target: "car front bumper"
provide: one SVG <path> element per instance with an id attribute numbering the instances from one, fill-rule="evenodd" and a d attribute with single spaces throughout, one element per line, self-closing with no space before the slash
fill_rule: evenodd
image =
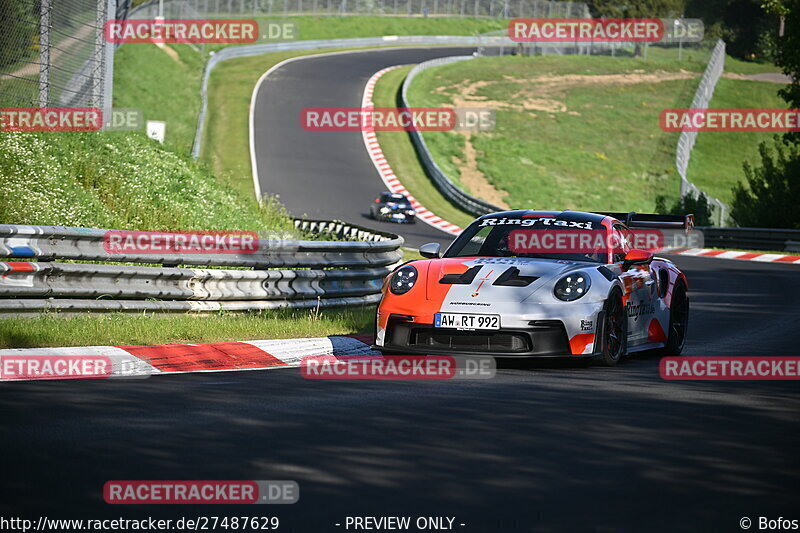
<path id="1" fill-rule="evenodd" d="M 559 320 L 539 320 L 524 328 L 502 328 L 498 330 L 487 330 L 465 331 L 447 328 L 436 328 L 431 324 L 426 324 L 390 319 L 383 337 L 383 345 L 372 347 L 387 354 L 430 355 L 488 355 L 496 357 L 565 358 L 575 359 L 596 356 L 596 349 L 586 353 L 574 354 L 564 323 Z M 601 326 L 594 334 L 602 338 Z"/>
<path id="2" fill-rule="evenodd" d="M 399 213 L 390 213 L 382 214 L 378 213 L 378 219 L 391 222 L 400 223 L 412 223 L 415 219 L 415 215 L 410 215 Z M 400 216 L 394 216 L 398 214 Z"/>

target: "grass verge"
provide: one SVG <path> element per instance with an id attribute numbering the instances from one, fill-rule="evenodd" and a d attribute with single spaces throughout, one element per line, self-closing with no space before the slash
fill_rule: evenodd
<path id="1" fill-rule="evenodd" d="M 127 44 L 120 47 L 115 54 L 114 89 L 114 107 L 141 109 L 146 120 L 166 121 L 165 147 L 183 154 L 189 154 L 193 143 L 201 101 L 200 96 L 202 75 L 206 57 L 197 49 L 185 44 L 165 45 L 166 51 L 151 43 Z"/>
<path id="2" fill-rule="evenodd" d="M 144 314 L 132 315 L 118 313 L 106 315 L 65 317 L 57 314 L 47 314 L 24 320 L 0 319 L 0 348 L 23 348 L 69 346 L 157 344 L 294 338 L 365 333 L 371 333 L 375 310 L 371 307 L 337 310 L 323 310 L 319 312 L 282 310 L 253 314 L 217 314 L 209 316 Z"/>
<path id="3" fill-rule="evenodd" d="M 277 17 L 269 18 L 255 17 L 261 23 L 269 21 L 278 22 L 290 21 L 297 23 L 298 39 L 303 40 L 331 39 L 361 37 L 375 37 L 393 35 L 472 35 L 507 28 L 508 20 L 481 18 L 384 16 L 373 17 L 367 16 L 324 17 L 317 16 L 300 16 L 284 18 Z"/>
<path id="4" fill-rule="evenodd" d="M 411 87 L 410 102 L 415 106 L 493 107 L 497 113 L 495 130 L 471 135 L 470 140 L 475 156 L 472 162 L 466 156 L 466 136 L 452 132 L 425 132 L 425 137 L 440 166 L 454 179 L 474 183 L 476 175 L 504 196 L 505 203 L 514 208 L 653 211 L 657 194 L 678 195 L 678 180 L 673 161 L 677 134 L 661 132 L 657 119 L 662 109 L 689 105 L 705 65 L 703 57 L 681 62 L 652 54 L 648 60 L 603 56 L 485 57 L 424 71 Z M 465 188 L 476 195 L 469 183 Z"/>
<path id="5" fill-rule="evenodd" d="M 210 230 L 273 230 L 294 231 L 293 223 L 279 205 L 242 202 L 231 189 L 219 183 L 206 167 L 195 162 L 188 156 L 167 150 L 141 133 L 75 132 L 0 132 L 0 176 L 4 190 L 0 200 L 0 223 L 44 225 L 57 225 L 153 231 Z"/>

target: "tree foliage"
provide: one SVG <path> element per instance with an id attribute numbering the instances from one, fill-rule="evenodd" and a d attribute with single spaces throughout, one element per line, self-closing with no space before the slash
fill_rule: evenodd
<path id="1" fill-rule="evenodd" d="M 678 17 L 682 15 L 685 8 L 686 0 L 630 0 L 626 2 L 618 0 L 593 0 L 589 2 L 591 9 L 595 15 L 610 18 L 648 18 L 671 17 Z"/>
<path id="2" fill-rule="evenodd" d="M 762 8 L 762 0 L 687 0 L 686 16 L 690 18 L 698 18 L 702 20 L 706 29 L 706 33 L 723 39 L 727 45 L 727 52 L 735 58 L 770 61 L 774 59 L 771 36 L 776 33 L 779 25 L 779 16 Z"/>
<path id="3" fill-rule="evenodd" d="M 800 229 L 800 177 L 800 149 L 796 146 L 788 146 L 777 138 L 774 142 L 774 153 L 764 142 L 759 145 L 761 166 L 754 167 L 745 161 L 744 168 L 748 187 L 740 183 L 734 188 L 734 199 L 732 205 L 732 217 L 738 225 L 748 227 L 763 227 Z"/>
<path id="4" fill-rule="evenodd" d="M 657 213 L 676 215 L 683 216 L 689 214 L 694 214 L 696 226 L 709 226 L 713 225 L 711 219 L 712 211 L 706 195 L 702 192 L 697 198 L 690 194 L 678 199 L 675 203 L 670 206 L 667 205 L 667 198 L 663 196 L 656 197 L 656 209 Z"/>
<path id="5" fill-rule="evenodd" d="M 791 109 L 800 109 L 800 0 L 784 0 L 780 2 L 773 2 L 766 6 L 784 18 L 784 35 L 777 38 L 777 54 L 775 62 L 792 81 L 788 86 L 780 90 L 778 94 L 786 101 Z M 787 133 L 785 137 L 788 142 L 800 144 L 800 132 Z"/>

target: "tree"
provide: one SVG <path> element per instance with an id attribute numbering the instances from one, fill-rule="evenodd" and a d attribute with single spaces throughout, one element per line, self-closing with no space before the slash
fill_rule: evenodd
<path id="1" fill-rule="evenodd" d="M 790 84 L 777 93 L 789 104 L 790 109 L 800 109 L 800 0 L 768 0 L 765 4 L 765 9 L 780 17 L 782 22 L 783 35 L 777 37 L 776 42 L 777 49 L 775 62 L 791 80 Z M 785 134 L 785 141 L 800 145 L 800 131 Z"/>
<path id="2" fill-rule="evenodd" d="M 709 226 L 713 225 L 711 219 L 712 212 L 706 195 L 702 193 L 697 197 L 689 194 L 677 200 L 671 207 L 667 207 L 667 198 L 659 195 L 656 199 L 656 212 L 663 214 L 682 215 L 694 214 L 696 226 Z"/>
<path id="3" fill-rule="evenodd" d="M 797 207 L 800 203 L 800 133 L 794 132 L 784 134 L 783 143 L 777 135 L 774 142 L 775 155 L 764 142 L 759 145 L 761 166 L 753 167 L 746 161 L 744 165 L 747 187 L 740 183 L 734 188 L 734 200 L 732 206 L 732 217 L 740 225 L 747 226 L 800 228 L 800 211 Z M 794 109 L 800 108 L 800 0 L 765 0 L 764 9 L 772 15 L 780 18 L 780 26 L 773 30 L 776 36 L 776 63 L 792 81 L 787 87 L 779 91 L 779 95 Z"/>
<path id="4" fill-rule="evenodd" d="M 589 3 L 591 9 L 596 15 L 611 18 L 644 18 L 677 17 L 683 13 L 686 5 L 686 0 L 630 0 L 626 2 L 618 0 L 591 0 Z"/>
<path id="5" fill-rule="evenodd" d="M 687 0 L 686 16 L 690 18 L 698 18 L 703 21 L 707 35 L 721 38 L 726 42 L 728 54 L 741 59 L 774 60 L 771 38 L 778 26 L 779 17 L 762 9 L 762 0 Z"/>
<path id="6" fill-rule="evenodd" d="M 594 15 L 607 18 L 651 18 L 680 17 L 684 12 L 686 0 L 630 0 L 626 2 L 619 0 L 592 0 L 588 3 Z M 641 56 L 641 43 L 635 43 L 635 56 Z"/>
<path id="7" fill-rule="evenodd" d="M 800 171 L 800 148 L 796 146 L 787 146 L 776 137 L 774 142 L 775 148 L 775 156 L 766 143 L 760 143 L 759 148 L 761 167 L 752 167 L 747 161 L 743 165 L 748 187 L 739 182 L 735 187 L 732 208 L 732 217 L 738 225 L 748 227 L 763 227 L 800 229 Z"/>

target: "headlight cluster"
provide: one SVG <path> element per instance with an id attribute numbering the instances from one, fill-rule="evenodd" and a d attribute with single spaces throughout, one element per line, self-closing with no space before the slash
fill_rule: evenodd
<path id="1" fill-rule="evenodd" d="M 412 216 L 415 215 L 415 210 L 413 209 L 409 209 L 405 211 L 406 215 Z"/>
<path id="2" fill-rule="evenodd" d="M 559 299 L 563 301 L 573 301 L 578 299 L 588 292 L 591 284 L 590 279 L 585 273 L 578 272 L 569 274 L 562 278 L 555 284 L 554 291 L 554 295 Z"/>
<path id="3" fill-rule="evenodd" d="M 390 283 L 390 291 L 396 295 L 401 295 L 407 293 L 416 283 L 418 276 L 416 268 L 410 265 L 407 265 L 402 267 L 393 274 Z"/>
<path id="4" fill-rule="evenodd" d="M 391 210 L 391 209 L 387 207 L 383 207 L 380 209 L 380 213 L 383 214 L 389 213 Z"/>

